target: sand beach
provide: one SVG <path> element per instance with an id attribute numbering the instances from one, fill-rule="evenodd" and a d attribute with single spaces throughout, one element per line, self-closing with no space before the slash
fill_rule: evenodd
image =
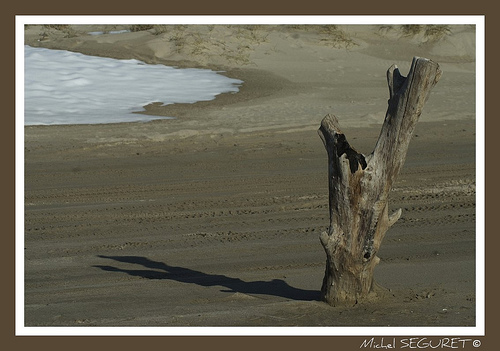
<path id="1" fill-rule="evenodd" d="M 476 201 L 475 26 L 455 25 L 426 32 L 426 27 L 411 32 L 399 26 L 365 25 L 316 26 L 216 25 L 162 26 L 135 28 L 123 25 L 77 25 L 60 27 L 31 25 L 25 29 L 25 45 L 180 67 L 208 68 L 244 82 L 237 93 L 222 94 L 214 100 L 192 104 L 163 105 L 157 102 L 144 107 L 147 113 L 176 119 L 110 124 L 25 126 L 25 326 L 402 326 L 476 326 Z M 372 152 L 384 119 L 389 94 L 385 71 L 395 63 L 405 76 L 415 55 L 438 61 L 443 72 L 424 109 L 409 148 L 406 162 L 389 198 L 390 209 L 403 208 L 401 219 L 388 231 L 378 255 L 381 259 L 374 279 L 390 293 L 386 297 L 349 307 L 332 307 L 318 300 L 324 271 L 325 255 L 318 236 L 328 225 L 327 156 L 317 130 L 326 113 L 336 114 L 351 145 L 364 154 Z"/>

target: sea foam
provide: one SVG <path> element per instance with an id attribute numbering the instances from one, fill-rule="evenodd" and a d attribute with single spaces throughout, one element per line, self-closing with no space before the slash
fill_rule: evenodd
<path id="1" fill-rule="evenodd" d="M 132 112 L 144 111 L 144 106 L 154 102 L 165 104 L 190 103 L 213 100 L 218 94 L 231 92 L 236 93 L 243 81 L 226 77 L 214 71 L 203 69 L 180 69 L 159 64 L 151 65 L 134 59 L 124 60 L 91 56 L 73 52 L 25 46 L 25 125 L 56 124 L 93 124 L 144 121 L 170 117 L 149 116 Z"/>

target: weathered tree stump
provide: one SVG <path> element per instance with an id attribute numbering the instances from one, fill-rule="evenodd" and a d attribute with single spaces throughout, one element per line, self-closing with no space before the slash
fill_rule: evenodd
<path id="1" fill-rule="evenodd" d="M 404 163 L 409 144 L 416 124 L 431 90 L 440 78 L 441 72 L 438 64 L 428 59 L 414 57 L 408 76 L 403 78 L 395 64 L 388 69 L 387 76 L 390 95 L 386 116 L 376 145 L 372 153 L 366 157 L 351 147 L 341 130 L 336 117 L 329 114 L 322 121 L 318 133 L 322 139 L 328 155 L 330 225 L 328 231 L 321 233 L 320 239 L 327 256 L 325 274 L 321 291 L 321 299 L 332 305 L 354 304 L 368 297 L 374 290 L 375 285 L 373 279 L 374 269 L 380 260 L 376 255 L 386 232 L 401 217 L 401 208 L 389 216 L 388 211 L 388 194 Z"/>

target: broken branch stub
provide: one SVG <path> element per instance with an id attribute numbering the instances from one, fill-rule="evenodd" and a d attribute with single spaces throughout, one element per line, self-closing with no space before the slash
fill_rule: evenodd
<path id="1" fill-rule="evenodd" d="M 376 255 L 386 232 L 401 216 L 401 208 L 389 216 L 388 211 L 388 194 L 404 162 L 409 144 L 416 124 L 431 90 L 442 75 L 438 64 L 428 59 L 415 57 L 407 77 L 403 77 L 395 65 L 389 68 L 387 75 L 390 96 L 386 116 L 376 145 L 372 153 L 366 157 L 351 147 L 341 130 L 337 118 L 330 114 L 325 116 L 318 131 L 328 155 L 328 169 L 330 224 L 328 231 L 321 234 L 320 239 L 327 256 L 325 273 L 321 293 L 322 299 L 332 305 L 353 304 L 369 296 L 374 290 L 373 272 L 380 259 Z"/>

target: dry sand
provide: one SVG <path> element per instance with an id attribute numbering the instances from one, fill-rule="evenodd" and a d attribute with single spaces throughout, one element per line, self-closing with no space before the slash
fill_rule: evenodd
<path id="1" fill-rule="evenodd" d="M 178 117 L 174 120 L 137 123 L 25 127 L 25 326 L 474 326 L 476 322 L 475 232 L 475 82 L 474 27 L 456 25 L 445 38 L 402 37 L 396 29 L 381 30 L 376 26 L 346 26 L 340 27 L 355 44 L 343 47 L 349 41 L 334 41 L 342 32 L 323 33 L 319 27 L 268 27 L 188 26 L 120 34 L 86 35 L 87 31 L 122 29 L 118 26 L 79 26 L 65 32 L 31 25 L 26 31 L 26 44 L 119 58 L 129 58 L 184 67 L 210 67 L 245 81 L 240 93 L 221 95 L 216 100 L 192 105 L 147 106 L 149 113 Z M 444 73 L 425 107 L 409 149 L 406 163 L 390 196 L 390 209 L 403 208 L 402 218 L 389 230 L 379 253 L 381 261 L 375 272 L 375 280 L 391 292 L 387 297 L 347 308 L 333 308 L 318 300 L 324 269 L 325 255 L 317 236 L 328 226 L 328 211 L 326 153 L 316 131 L 325 114 L 336 113 L 351 145 L 366 154 L 373 149 L 384 118 L 388 95 L 385 71 L 395 62 L 406 76 L 413 55 L 426 57 L 439 62 Z"/>

